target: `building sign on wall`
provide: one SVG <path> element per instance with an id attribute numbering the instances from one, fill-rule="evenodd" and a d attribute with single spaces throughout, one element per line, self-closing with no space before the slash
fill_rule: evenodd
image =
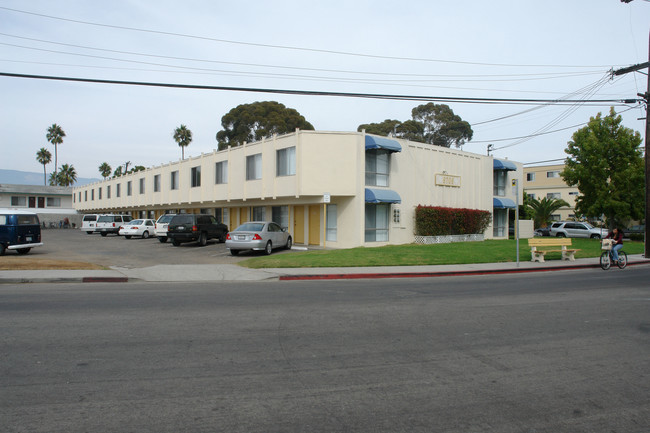
<path id="1" fill-rule="evenodd" d="M 461 177 L 452 175 L 444 174 L 435 174 L 435 181 L 437 186 L 460 187 L 461 185 Z"/>

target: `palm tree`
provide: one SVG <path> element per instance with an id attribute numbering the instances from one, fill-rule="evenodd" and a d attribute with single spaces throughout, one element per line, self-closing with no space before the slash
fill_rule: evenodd
<path id="1" fill-rule="evenodd" d="M 64 186 L 71 186 L 77 179 L 77 174 L 75 169 L 72 165 L 64 164 L 61 167 L 60 171 L 57 176 L 57 181 L 59 185 Z"/>
<path id="2" fill-rule="evenodd" d="M 106 162 L 103 162 L 98 168 L 100 173 L 104 179 L 105 180 L 110 176 L 112 169 L 110 165 Z"/>
<path id="3" fill-rule="evenodd" d="M 50 152 L 45 148 L 42 148 L 38 151 L 37 152 L 36 157 L 37 161 L 43 165 L 44 167 L 44 185 L 47 185 L 46 164 L 50 163 L 52 158 L 52 156 Z"/>
<path id="4" fill-rule="evenodd" d="M 528 206 L 533 217 L 534 223 L 536 228 L 546 227 L 551 220 L 551 215 L 561 208 L 570 206 L 567 202 L 562 199 L 544 197 L 543 199 L 539 200 L 532 198 L 528 201 Z"/>
<path id="5" fill-rule="evenodd" d="M 192 140 L 192 132 L 185 125 L 181 124 L 180 126 L 174 130 L 173 138 L 182 149 L 182 159 L 184 159 L 184 148 L 190 144 Z"/>
<path id="6" fill-rule="evenodd" d="M 54 180 L 58 181 L 57 171 L 58 161 L 58 144 L 62 144 L 63 139 L 66 135 L 60 126 L 56 124 L 53 124 L 48 128 L 46 136 L 47 140 L 55 146 L 55 167 Z"/>

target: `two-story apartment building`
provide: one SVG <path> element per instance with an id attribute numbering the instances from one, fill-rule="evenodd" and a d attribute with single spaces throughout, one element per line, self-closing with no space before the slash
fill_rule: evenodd
<path id="1" fill-rule="evenodd" d="M 560 175 L 564 168 L 564 164 L 523 167 L 525 179 L 524 185 L 525 193 L 529 196 L 536 199 L 549 198 L 564 199 L 570 206 L 561 208 L 552 217 L 553 220 L 565 220 L 575 218 L 575 201 L 579 193 L 577 187 L 568 186 Z"/>
<path id="2" fill-rule="evenodd" d="M 293 133 L 153 167 L 143 171 L 74 188 L 74 208 L 84 213 L 130 212 L 134 217 L 157 217 L 163 213 L 178 212 L 206 212 L 214 215 L 232 229 L 244 222 L 254 220 L 274 220 L 289 230 L 296 244 L 321 245 L 336 248 L 410 243 L 414 241 L 415 209 L 418 205 L 479 209 L 494 212 L 494 223 L 485 236 L 489 238 L 507 236 L 507 209 L 515 206 L 511 188 L 506 188 L 512 178 L 523 178 L 522 165 L 490 157 L 411 141 L 369 135 L 362 132 L 297 131 Z M 503 188 L 493 189 L 495 178 Z"/>

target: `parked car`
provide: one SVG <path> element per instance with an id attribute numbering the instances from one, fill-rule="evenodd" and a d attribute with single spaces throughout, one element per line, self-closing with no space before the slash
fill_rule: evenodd
<path id="1" fill-rule="evenodd" d="M 110 233 L 119 234 L 119 229 L 123 224 L 128 222 L 132 220 L 132 217 L 128 215 L 100 215 L 97 221 L 95 231 L 100 233 L 104 237 Z"/>
<path id="2" fill-rule="evenodd" d="M 96 224 L 98 219 L 100 215 L 96 214 L 87 214 L 83 216 L 81 225 L 80 230 L 84 231 L 88 234 L 92 234 L 96 229 Z"/>
<path id="3" fill-rule="evenodd" d="M 7 250 L 16 250 L 18 254 L 27 254 L 33 247 L 42 246 L 41 237 L 41 226 L 38 216 L 34 213 L 26 211 L 6 209 L 0 209 L 0 256 L 4 255 Z"/>
<path id="4" fill-rule="evenodd" d="M 218 222 L 214 216 L 203 214 L 180 214 L 174 216 L 169 223 L 167 234 L 168 238 L 171 239 L 174 246 L 178 246 L 182 243 L 197 241 L 201 246 L 205 246 L 208 240 L 215 238 L 221 242 L 225 242 L 228 231 L 228 227 L 224 224 Z"/>
<path id="5" fill-rule="evenodd" d="M 139 236 L 145 239 L 149 238 L 151 236 L 155 236 L 155 223 L 153 219 L 136 219 L 122 225 L 119 229 L 118 234 L 123 236 L 127 239 L 129 239 L 133 236 Z"/>
<path id="6" fill-rule="evenodd" d="M 626 235 L 629 234 L 645 234 L 645 226 L 646 225 L 642 224 L 641 225 L 637 225 L 631 226 L 623 231 Z"/>
<path id="7" fill-rule="evenodd" d="M 552 224 L 550 230 L 550 236 L 563 237 L 590 238 L 604 238 L 608 233 L 606 229 L 597 228 L 586 222 L 572 222 L 560 221 Z"/>
<path id="8" fill-rule="evenodd" d="M 258 221 L 244 223 L 227 235 L 226 242 L 226 247 L 234 257 L 241 251 L 248 250 L 264 251 L 267 255 L 272 253 L 272 249 L 283 247 L 287 249 L 291 249 L 292 243 L 292 239 L 289 233 L 278 224 L 274 222 L 263 222 Z"/>
<path id="9" fill-rule="evenodd" d="M 164 214 L 158 218 L 158 219 L 155 223 L 155 234 L 158 239 L 161 243 L 165 243 L 168 239 L 167 233 L 168 231 L 168 226 L 170 222 L 175 215 L 176 214 Z"/>

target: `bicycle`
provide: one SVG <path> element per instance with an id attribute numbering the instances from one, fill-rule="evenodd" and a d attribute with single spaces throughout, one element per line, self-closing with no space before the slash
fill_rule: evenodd
<path id="1" fill-rule="evenodd" d="M 601 242 L 603 251 L 600 257 L 600 265 L 603 270 L 608 270 L 611 266 L 613 261 L 613 255 L 612 251 L 613 245 L 613 240 L 609 239 L 606 239 Z M 615 262 L 620 269 L 624 269 L 627 265 L 627 254 L 621 249 L 618 253 L 619 259 Z"/>

